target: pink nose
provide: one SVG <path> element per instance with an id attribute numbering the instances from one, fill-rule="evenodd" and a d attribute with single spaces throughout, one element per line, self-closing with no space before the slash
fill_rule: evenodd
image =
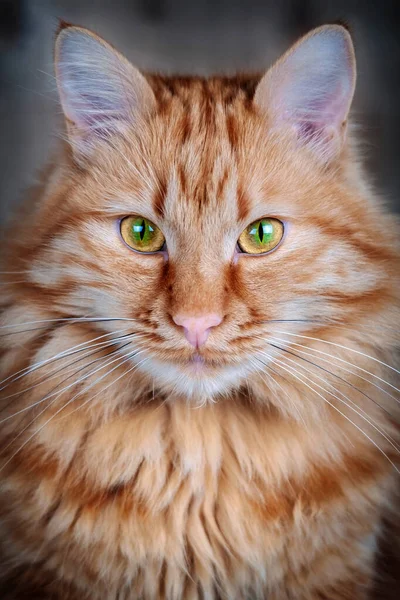
<path id="1" fill-rule="evenodd" d="M 206 342 L 211 328 L 217 326 L 222 322 L 223 318 L 215 313 L 210 313 L 197 317 L 182 315 L 173 316 L 173 319 L 176 324 L 183 327 L 186 339 L 196 348 L 202 346 Z"/>

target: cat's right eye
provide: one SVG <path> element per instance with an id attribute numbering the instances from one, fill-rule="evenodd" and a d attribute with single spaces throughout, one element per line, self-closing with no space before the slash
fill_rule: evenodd
<path id="1" fill-rule="evenodd" d="M 253 222 L 243 231 L 238 240 L 238 246 L 243 253 L 250 254 L 265 254 L 276 248 L 280 243 L 283 238 L 284 230 L 284 225 L 280 220 L 273 218 L 264 218 Z"/>
<path id="2" fill-rule="evenodd" d="M 120 222 L 120 230 L 121 236 L 124 241 L 129 247 L 138 252 L 147 253 L 154 253 L 162 250 L 165 244 L 165 238 L 161 230 L 154 223 L 142 216 L 135 215 L 123 218 Z"/>

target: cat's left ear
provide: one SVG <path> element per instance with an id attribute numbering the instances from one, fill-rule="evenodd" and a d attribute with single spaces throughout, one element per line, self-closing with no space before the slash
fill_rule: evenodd
<path id="1" fill-rule="evenodd" d="M 123 134 L 127 127 L 138 127 L 142 119 L 153 110 L 155 103 L 154 93 L 143 75 L 109 44 L 92 32 L 83 28 L 61 23 L 55 46 L 55 70 L 61 103 L 66 120 L 68 135 L 76 159 L 80 162 L 87 158 L 99 144 L 108 140 L 114 135 Z"/>
<path id="2" fill-rule="evenodd" d="M 344 27 L 337 25 L 326 25 L 313 30 L 290 49 L 262 78 L 255 92 L 254 102 L 269 118 L 272 129 L 289 128 L 294 132 L 300 144 L 308 145 L 316 154 L 318 159 L 326 163 L 331 161 L 339 154 L 345 140 L 347 120 L 355 88 L 356 72 L 354 49 L 350 35 Z"/>

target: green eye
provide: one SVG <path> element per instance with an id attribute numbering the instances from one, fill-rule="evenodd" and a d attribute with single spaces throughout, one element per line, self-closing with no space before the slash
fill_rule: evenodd
<path id="1" fill-rule="evenodd" d="M 141 216 L 129 216 L 121 220 L 120 225 L 120 229 L 121 235 L 126 244 L 135 250 L 141 252 L 157 252 L 164 246 L 165 240 L 164 236 L 160 229 L 149 220 Z"/>
<path id="2" fill-rule="evenodd" d="M 260 254 L 265 253 L 275 248 L 283 238 L 284 228 L 283 223 L 277 219 L 271 218 L 263 218 L 252 223 L 243 231 L 238 240 L 238 244 L 242 252 L 250 254 Z"/>

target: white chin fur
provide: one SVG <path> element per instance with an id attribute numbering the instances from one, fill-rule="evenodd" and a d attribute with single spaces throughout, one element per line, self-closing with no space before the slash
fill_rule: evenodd
<path id="1" fill-rule="evenodd" d="M 200 400 L 203 402 L 214 400 L 216 396 L 225 394 L 235 388 L 239 387 L 247 375 L 252 370 L 244 365 L 226 366 L 212 372 L 208 373 L 206 369 L 201 373 L 191 373 L 184 368 L 174 364 L 160 361 L 152 357 L 147 359 L 139 367 L 139 369 L 149 375 L 154 381 L 156 385 L 168 392 L 178 395 L 184 395 L 187 399 Z"/>

